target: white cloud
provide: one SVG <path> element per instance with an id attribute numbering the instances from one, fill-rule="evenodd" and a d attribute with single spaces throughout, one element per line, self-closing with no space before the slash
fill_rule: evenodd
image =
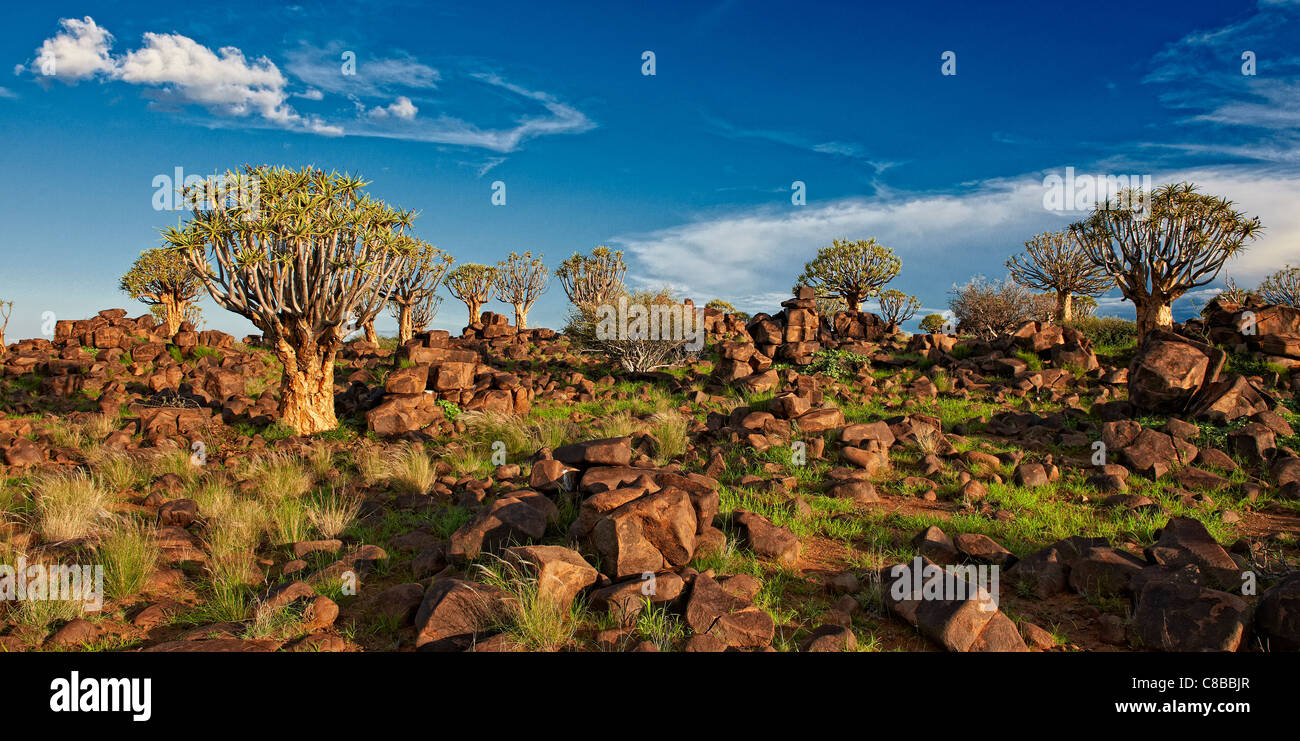
<path id="1" fill-rule="evenodd" d="M 1005 275 L 1005 260 L 1022 249 L 1023 241 L 1042 231 L 1060 229 L 1082 215 L 1044 211 L 1042 175 L 1037 173 L 1012 178 L 983 181 L 956 193 L 913 193 L 885 191 L 879 198 L 849 198 L 817 206 L 760 208 L 709 217 L 643 234 L 619 235 L 609 243 L 628 252 L 630 281 L 642 286 L 670 286 L 700 301 L 722 297 L 746 311 L 775 311 L 806 263 L 834 238 L 864 239 L 870 237 L 895 250 L 904 263 L 892 286 L 918 296 L 929 305 L 945 305 L 950 287 L 980 273 L 993 278 Z M 1300 265 L 1300 214 L 1293 206 L 1300 198 L 1300 172 L 1282 170 L 1261 172 L 1258 168 L 1210 168 L 1155 174 L 1155 183 L 1191 181 L 1201 186 L 1201 191 L 1227 197 L 1249 214 L 1259 216 L 1267 230 L 1240 258 L 1231 261 L 1219 280 L 1231 275 L 1239 285 L 1251 286 L 1286 262 Z M 1102 306 L 1119 306 L 1122 299 L 1102 300 Z"/>
<path id="2" fill-rule="evenodd" d="M 33 73 L 49 77 L 54 77 L 68 82 L 87 78 L 99 73 L 112 71 L 115 63 L 109 52 L 113 39 L 109 32 L 96 24 L 91 17 L 87 16 L 82 20 L 71 18 L 61 20 L 60 24 L 64 30 L 43 42 L 31 67 Z"/>
<path id="3" fill-rule="evenodd" d="M 395 118 L 408 121 L 414 119 L 417 113 L 418 109 L 407 96 L 399 96 L 394 103 L 387 106 L 378 106 L 371 109 L 367 114 L 373 118 L 383 119 L 391 116 Z"/>
<path id="4" fill-rule="evenodd" d="M 540 136 L 584 132 L 596 126 L 585 115 L 547 93 L 520 86 L 492 73 L 466 74 L 470 84 L 485 85 L 541 109 L 542 113 L 521 115 L 508 125 L 488 129 L 448 113 L 420 117 L 410 95 L 395 95 L 399 89 L 427 90 L 438 86 L 442 73 L 408 56 L 369 58 L 358 55 L 355 75 L 342 72 L 342 43 L 336 42 L 324 50 L 303 46 L 290 53 L 289 71 L 298 79 L 288 77 L 267 57 L 250 58 L 233 45 L 213 50 L 181 34 L 144 33 L 142 47 L 116 55 L 112 54 L 113 35 L 88 18 L 61 20 L 63 30 L 43 43 L 29 68 L 33 75 L 48 69 L 56 78 L 71 82 L 94 77 L 149 88 L 151 98 L 173 110 L 191 104 L 201 106 L 217 117 L 213 125 L 228 125 L 235 121 L 331 136 L 348 134 L 419 141 L 486 149 L 501 153 L 514 151 L 526 140 Z M 287 101 L 291 97 L 323 104 L 328 93 L 340 93 L 353 102 L 358 113 L 346 119 L 300 113 Z M 392 103 L 369 105 L 360 98 L 383 94 Z M 300 91 L 293 90 L 298 82 L 306 83 Z"/>
<path id="5" fill-rule="evenodd" d="M 9 89 L 4 87 L 0 87 L 0 98 L 10 99 L 14 99 L 19 96 L 13 91 Z"/>

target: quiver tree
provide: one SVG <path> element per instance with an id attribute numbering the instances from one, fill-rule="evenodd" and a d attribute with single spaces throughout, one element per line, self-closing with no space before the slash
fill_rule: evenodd
<path id="1" fill-rule="evenodd" d="M 162 231 L 171 248 L 187 256 L 215 303 L 252 321 L 284 366 L 279 408 L 280 422 L 307 436 L 338 427 L 334 406 L 334 362 L 349 318 L 362 326 L 379 312 L 391 283 L 415 249 L 416 241 L 405 234 L 415 215 L 371 198 L 361 190 L 367 183 L 356 177 L 306 168 L 300 170 L 261 166 L 227 174 L 217 183 L 194 187 L 196 208 L 186 224 Z M 234 189 L 259 193 L 256 201 L 229 198 Z"/>
<path id="2" fill-rule="evenodd" d="M 1272 304 L 1278 304 L 1300 308 L 1300 267 L 1294 267 L 1287 265 L 1280 270 L 1268 276 L 1256 289 L 1256 293 L 1266 302 Z"/>
<path id="3" fill-rule="evenodd" d="M 944 316 L 935 312 L 924 317 L 919 324 L 920 329 L 931 334 L 937 334 L 943 331 L 944 326 L 947 322 Z"/>
<path id="4" fill-rule="evenodd" d="M 474 263 L 464 263 L 446 274 L 445 283 L 450 293 L 467 306 L 469 317 L 468 325 L 479 321 L 481 308 L 490 298 L 497 275 L 497 268 Z"/>
<path id="5" fill-rule="evenodd" d="M 165 248 L 143 251 L 120 281 L 120 288 L 133 298 L 151 307 L 151 311 L 165 324 L 167 337 L 175 335 L 181 324 L 189 318 L 188 314 L 197 316 L 190 308 L 203 288 L 203 283 L 194 266 L 184 254 Z"/>
<path id="6" fill-rule="evenodd" d="M 5 334 L 12 311 L 13 301 L 0 301 L 0 354 L 4 353 L 6 348 L 5 339 Z"/>
<path id="7" fill-rule="evenodd" d="M 418 242 L 412 256 L 398 273 L 388 294 L 387 299 L 397 320 L 399 345 L 410 340 L 415 331 L 412 314 L 413 308 L 433 294 L 449 270 L 454 260 L 452 256 L 424 242 Z"/>
<path id="8" fill-rule="evenodd" d="M 815 259 L 807 264 L 797 282 L 814 288 L 820 299 L 835 297 L 842 299 L 848 311 L 858 311 L 861 302 L 876 295 L 881 287 L 897 275 L 901 267 L 901 262 L 891 249 L 880 245 L 873 239 L 853 241 L 834 239 L 832 245 L 820 249 Z"/>
<path id="9" fill-rule="evenodd" d="M 422 299 L 413 304 L 410 310 L 410 320 L 413 332 L 419 332 L 424 331 L 436 316 L 443 300 L 441 296 L 432 293 L 427 295 Z"/>
<path id="10" fill-rule="evenodd" d="M 599 246 L 588 256 L 576 253 L 564 261 L 555 272 L 570 302 L 576 307 L 593 307 L 611 302 L 624 291 L 623 280 L 626 270 L 622 252 Z"/>
<path id="11" fill-rule="evenodd" d="M 527 328 L 527 314 L 538 299 L 546 291 L 549 278 L 549 272 L 542 261 L 542 254 L 535 258 L 527 251 L 522 255 L 511 252 L 509 257 L 497 264 L 497 274 L 495 289 L 498 300 L 511 305 L 514 309 L 517 329 L 523 330 Z"/>
<path id="12" fill-rule="evenodd" d="M 1115 198 L 1096 205 L 1088 218 L 1070 227 L 1091 260 L 1112 275 L 1125 298 L 1136 305 L 1138 337 L 1156 328 L 1172 328 L 1172 302 L 1189 290 L 1213 281 L 1227 260 L 1244 251 L 1246 241 L 1256 239 L 1263 228 L 1257 217 L 1248 217 L 1223 198 L 1198 193 L 1191 183 L 1163 185 L 1145 197 L 1133 191 L 1123 191 Z"/>
<path id="13" fill-rule="evenodd" d="M 1102 293 L 1114 283 L 1104 267 L 1093 262 L 1078 243 L 1076 237 L 1069 231 L 1041 233 L 1025 242 L 1025 253 L 1011 258 L 1005 263 L 1013 280 L 1027 287 L 1055 294 L 1056 305 L 1053 318 L 1057 323 L 1070 321 L 1073 317 L 1073 297 L 1078 296 L 1093 296 Z"/>
<path id="14" fill-rule="evenodd" d="M 916 297 L 895 289 L 886 289 L 879 294 L 878 300 L 882 317 L 889 325 L 892 330 L 914 317 L 921 307 L 921 302 Z"/>

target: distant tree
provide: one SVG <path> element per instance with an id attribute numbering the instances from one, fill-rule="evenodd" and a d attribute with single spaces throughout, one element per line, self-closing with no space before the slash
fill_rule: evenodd
<path id="1" fill-rule="evenodd" d="M 202 290 L 203 283 L 194 266 L 185 255 L 165 248 L 143 251 L 120 281 L 120 288 L 133 298 L 149 306 L 158 309 L 155 313 L 165 325 L 168 337 L 173 336 L 186 318 L 186 312 Z"/>
<path id="2" fill-rule="evenodd" d="M 873 239 L 852 241 L 834 239 L 832 245 L 820 249 L 816 257 L 806 265 L 797 283 L 815 288 L 819 297 L 837 297 L 843 300 L 848 311 L 858 311 L 861 302 L 876 295 L 881 287 L 897 275 L 901 267 L 901 261 L 889 248 L 879 245 Z"/>
<path id="3" fill-rule="evenodd" d="M 5 339 L 5 334 L 12 310 L 13 305 L 13 301 L 0 301 L 0 331 L 0 353 L 4 352 L 6 348 Z"/>
<path id="4" fill-rule="evenodd" d="M 942 332 L 947 319 L 940 314 L 933 313 L 925 316 L 921 321 L 919 325 L 922 330 L 931 334 L 937 334 Z"/>
<path id="5" fill-rule="evenodd" d="M 576 307 L 593 307 L 611 302 L 624 291 L 623 280 L 626 270 L 622 252 L 599 246 L 589 256 L 576 253 L 562 263 L 555 273 L 570 302 Z"/>
<path id="6" fill-rule="evenodd" d="M 1055 294 L 1056 304 L 1053 321 L 1066 322 L 1073 318 L 1072 303 L 1075 296 L 1101 294 L 1115 282 L 1103 267 L 1092 262 L 1070 231 L 1040 233 L 1025 242 L 1025 254 L 1013 256 L 1006 264 L 1013 280 L 1027 287 Z"/>
<path id="7" fill-rule="evenodd" d="M 387 300 L 397 320 L 399 345 L 411 340 L 414 330 L 411 314 L 412 307 L 421 302 L 434 293 L 454 261 L 453 257 L 438 248 L 418 240 L 413 256 L 398 273 L 387 295 Z"/>
<path id="8" fill-rule="evenodd" d="M 1300 267 L 1294 267 L 1287 265 L 1267 277 L 1258 287 L 1256 291 L 1266 303 L 1277 304 L 1300 308 Z"/>
<path id="9" fill-rule="evenodd" d="M 410 312 L 412 328 L 416 332 L 424 331 L 436 316 L 443 300 L 441 296 L 429 293 L 426 297 L 412 306 Z"/>
<path id="10" fill-rule="evenodd" d="M 964 285 L 952 287 L 949 306 L 957 320 L 958 332 L 970 333 L 989 339 L 1012 330 L 1024 322 L 1034 319 L 1034 294 L 1027 288 L 1009 278 L 999 281 L 977 276 Z"/>
<path id="11" fill-rule="evenodd" d="M 497 276 L 497 268 L 475 263 L 464 263 L 447 273 L 445 283 L 450 293 L 467 306 L 469 317 L 468 325 L 479 321 L 482 307 L 490 298 Z"/>
<path id="12" fill-rule="evenodd" d="M 511 305 L 514 309 L 517 329 L 527 329 L 527 315 L 540 296 L 545 293 L 550 275 L 540 253 L 535 259 L 527 250 L 522 256 L 512 251 L 509 257 L 497 264 L 497 275 L 495 287 L 498 300 Z"/>
<path id="13" fill-rule="evenodd" d="M 196 303 L 192 302 L 186 306 L 182 320 L 197 328 L 203 324 L 202 313 L 201 307 Z M 150 314 L 161 324 L 166 324 L 166 308 L 160 305 L 155 305 L 150 307 Z"/>
<path id="14" fill-rule="evenodd" d="M 895 289 L 888 289 L 881 292 L 878 299 L 882 316 L 891 328 L 896 328 L 903 323 L 914 317 L 921 307 L 921 302 L 916 297 Z"/>
<path id="15" fill-rule="evenodd" d="M 415 216 L 367 196 L 362 189 L 368 183 L 356 177 L 307 168 L 297 170 L 281 167 L 249 167 L 242 172 L 229 172 L 216 181 L 184 189 L 197 205 L 186 224 L 162 231 L 170 248 L 187 257 L 215 303 L 252 321 L 284 367 L 279 404 L 280 422 L 306 436 L 338 427 L 334 404 L 334 361 L 349 319 L 363 325 L 381 310 L 388 287 L 415 250 L 416 241 L 405 234 Z"/>
<path id="16" fill-rule="evenodd" d="M 748 322 L 750 318 L 749 313 L 738 310 L 729 302 L 719 299 L 714 299 L 707 303 L 705 308 L 710 308 L 719 310 L 725 313 L 734 315 L 742 321 Z"/>
<path id="17" fill-rule="evenodd" d="M 1147 196 L 1128 190 L 1105 202 L 1097 204 L 1088 218 L 1069 227 L 1093 262 L 1106 270 L 1115 280 L 1125 298 L 1136 305 L 1139 338 L 1156 328 L 1172 329 L 1172 302 L 1191 289 L 1212 282 L 1228 260 L 1244 250 L 1246 242 L 1257 238 L 1263 229 L 1258 217 L 1248 217 L 1223 198 L 1198 193 L 1195 185 L 1185 183 L 1162 186 Z"/>
<path id="18" fill-rule="evenodd" d="M 1075 295 L 1073 298 L 1073 318 L 1080 319 L 1085 319 L 1093 315 L 1099 304 L 1095 297 L 1087 295 Z"/>

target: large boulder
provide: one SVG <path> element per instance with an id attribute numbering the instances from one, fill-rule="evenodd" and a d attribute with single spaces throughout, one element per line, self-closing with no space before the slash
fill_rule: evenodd
<path id="1" fill-rule="evenodd" d="M 1226 360 L 1226 353 L 1208 344 L 1197 342 L 1163 330 L 1153 330 L 1144 337 L 1129 367 L 1129 401 L 1139 409 L 1151 412 L 1177 413 L 1183 411 L 1203 385 L 1216 380 Z"/>

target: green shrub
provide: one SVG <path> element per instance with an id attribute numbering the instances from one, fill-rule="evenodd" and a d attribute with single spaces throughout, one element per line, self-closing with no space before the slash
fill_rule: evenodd
<path id="1" fill-rule="evenodd" d="M 1078 330 L 1091 342 L 1094 351 L 1105 354 L 1110 354 L 1136 345 L 1138 338 L 1136 324 L 1132 321 L 1109 316 L 1105 317 L 1088 317 L 1078 318 L 1064 324 Z"/>

